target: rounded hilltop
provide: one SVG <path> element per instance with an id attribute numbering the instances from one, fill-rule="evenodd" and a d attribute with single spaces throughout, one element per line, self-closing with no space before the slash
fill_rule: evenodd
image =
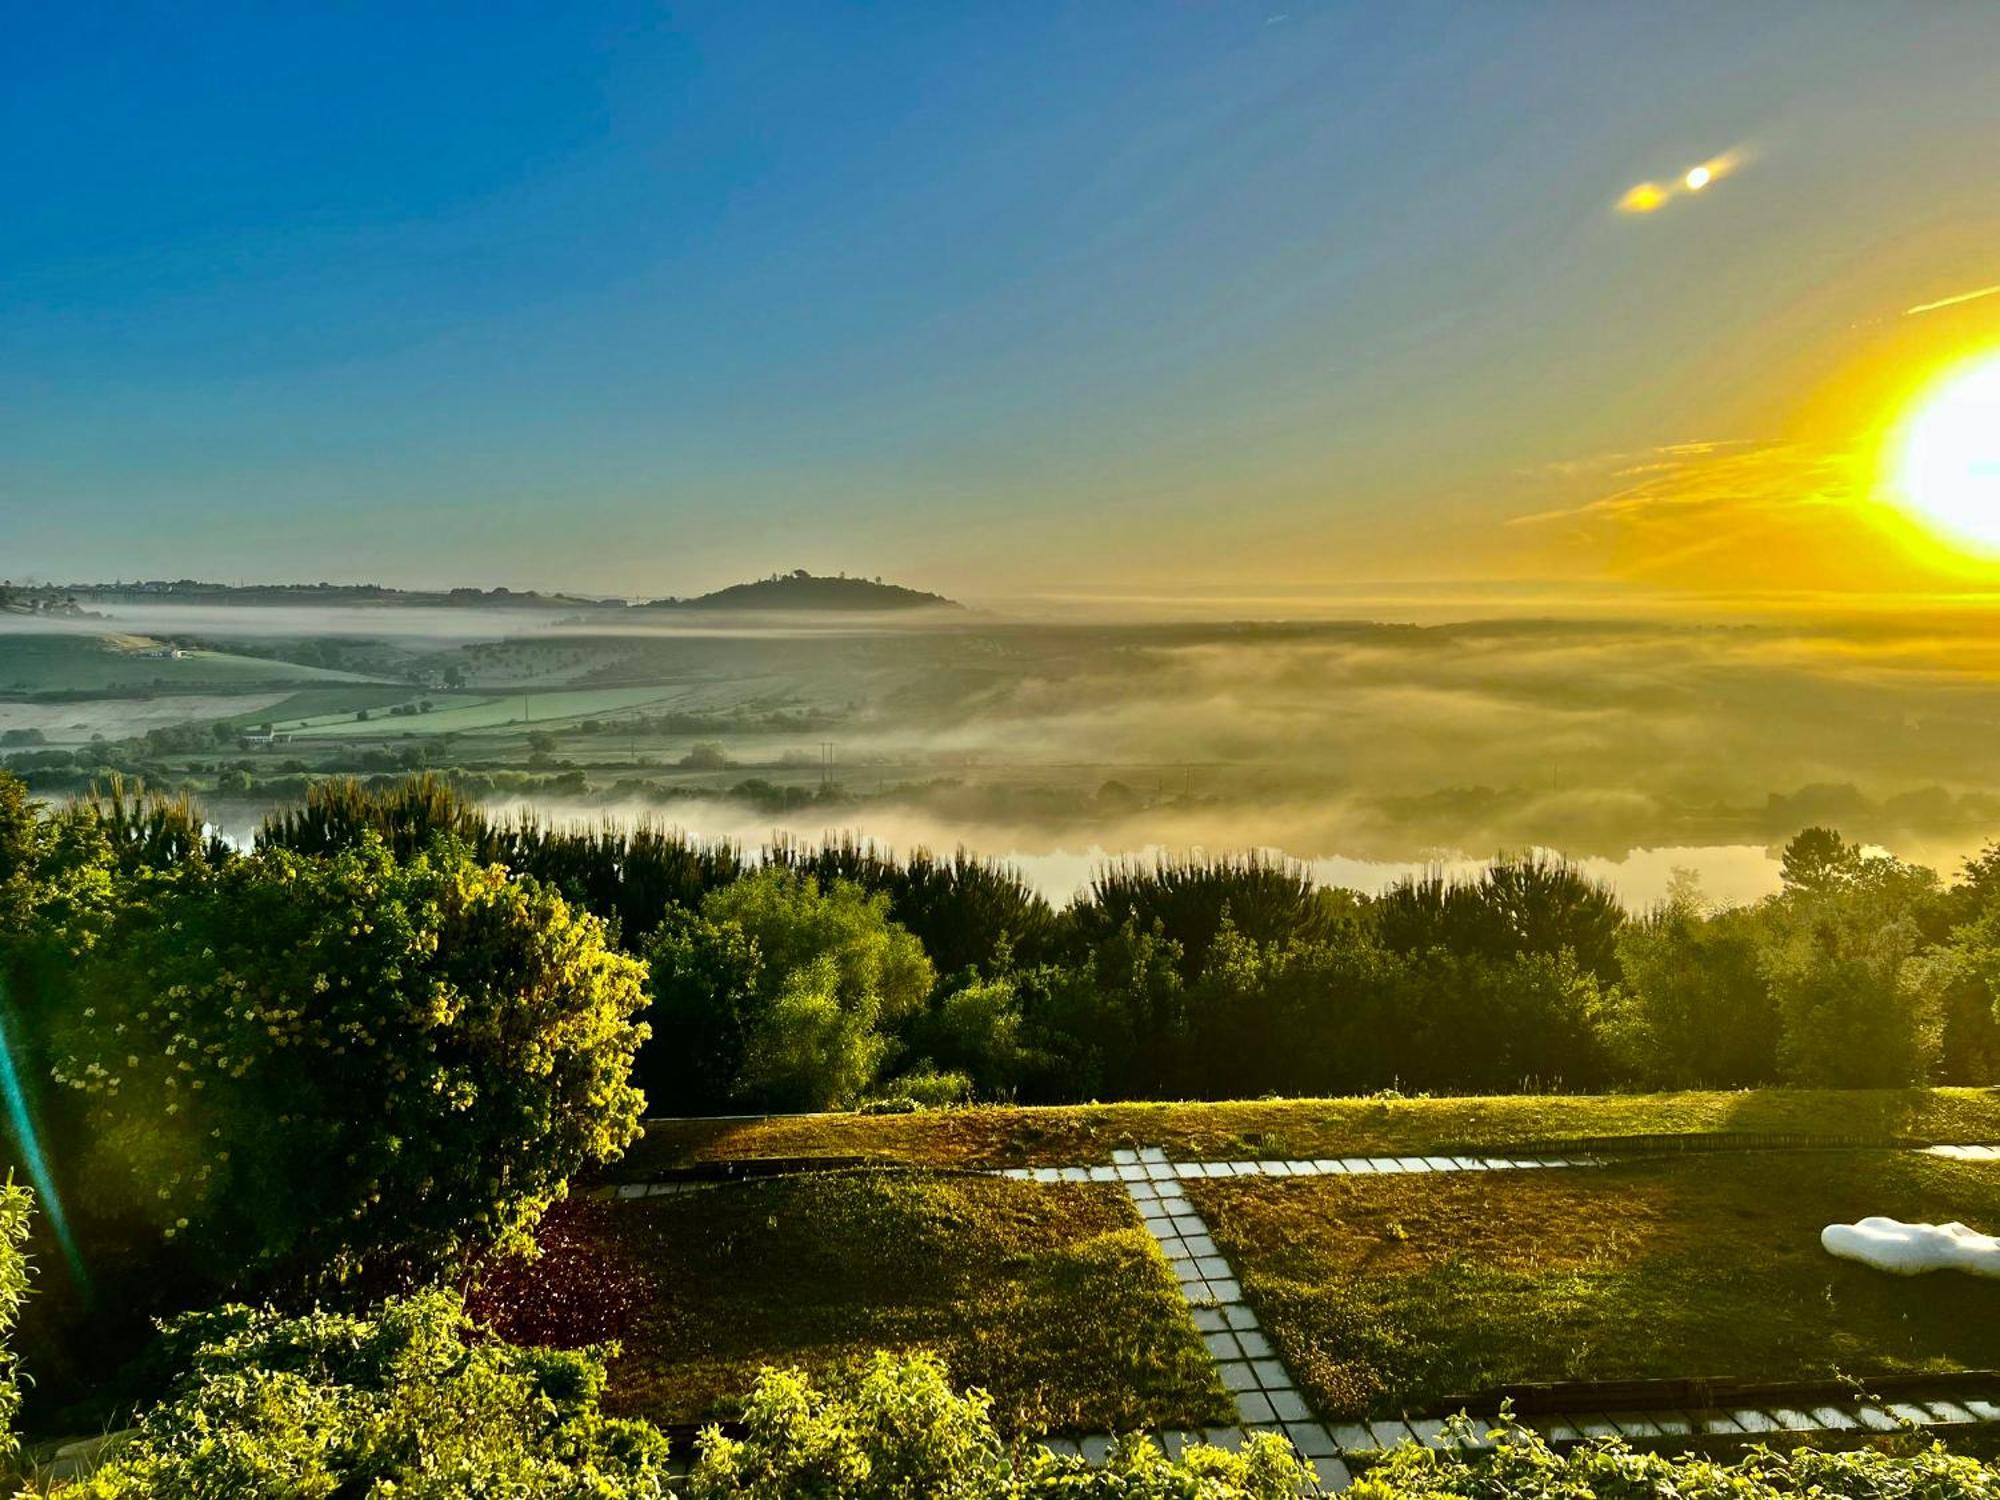
<path id="1" fill-rule="evenodd" d="M 695 610 L 819 611 L 858 613 L 923 609 L 963 609 L 962 605 L 943 596 L 869 578 L 813 575 L 803 568 L 688 598 L 667 597 L 651 601 L 644 608 Z"/>

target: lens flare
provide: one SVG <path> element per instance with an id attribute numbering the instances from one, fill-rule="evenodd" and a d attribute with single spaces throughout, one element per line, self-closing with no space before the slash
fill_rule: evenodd
<path id="1" fill-rule="evenodd" d="M 88 1291 L 88 1277 L 66 1220 L 66 1216 L 28 1107 L 16 1066 L 14 1052 L 6 1021 L 7 998 L 4 981 L 0 981 L 0 1101 L 4 1101 L 8 1131 L 36 1194 L 36 1205 L 48 1224 L 79 1288 Z"/>
<path id="2" fill-rule="evenodd" d="M 1895 447 L 1894 493 L 1900 504 L 1927 527 L 1970 550 L 2000 557 L 2000 353 L 1989 353 L 1951 371 L 1918 402 Z"/>

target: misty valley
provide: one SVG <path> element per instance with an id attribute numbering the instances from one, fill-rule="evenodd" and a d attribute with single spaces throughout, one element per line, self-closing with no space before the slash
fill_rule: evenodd
<path id="1" fill-rule="evenodd" d="M 1323 882 L 1372 889 L 1431 864 L 1456 869 L 1504 850 L 1547 849 L 1587 863 L 1637 908 L 1664 895 L 1675 869 L 1695 871 L 1714 898 L 1740 903 L 1777 888 L 1776 847 L 1813 823 L 1947 870 L 2000 826 L 1990 749 L 2000 731 L 2000 703 L 1986 686 L 2000 640 L 1980 622 L 1702 625 L 1501 620 L 1436 625 L 1035 623 L 967 612 L 646 611 L 405 604 L 155 603 L 133 594 L 72 617 L 22 605 L 0 617 L 0 763 L 43 793 L 68 796 L 109 780 L 195 793 L 231 838 L 320 778 L 436 770 L 495 813 L 530 812 L 555 821 L 655 822 L 748 847 L 845 835 L 896 850 L 962 848 L 1017 863 L 1043 895 L 1066 900 L 1107 857 L 1264 850 L 1307 863 Z"/>

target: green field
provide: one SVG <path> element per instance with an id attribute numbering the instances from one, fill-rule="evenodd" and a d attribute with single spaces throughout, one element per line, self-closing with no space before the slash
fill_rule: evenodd
<path id="1" fill-rule="evenodd" d="M 376 716 L 365 722 L 354 719 L 352 712 L 309 714 L 295 721 L 274 721 L 276 727 L 310 740 L 484 732 L 507 729 L 523 732 L 541 729 L 559 730 L 565 723 L 643 708 L 655 708 L 677 702 L 685 690 L 673 687 L 654 686 L 546 691 L 501 696 L 489 694 L 406 693 L 404 699 L 428 698 L 439 706 L 429 713 L 398 717 Z"/>
<path id="2" fill-rule="evenodd" d="M 401 684 L 358 685 L 304 688 L 271 703 L 231 716 L 231 722 L 243 728 L 254 728 L 266 722 L 280 729 L 308 721 L 328 722 L 340 718 L 350 718 L 355 711 L 379 709 L 435 696 Z"/>
<path id="3" fill-rule="evenodd" d="M 1553 1171 L 1200 1182 L 1188 1188 L 1280 1354 L 1324 1416 L 1353 1417 L 1434 1410 L 1442 1398 L 1519 1382 L 1715 1377 L 1770 1381 L 1993 1367 L 2000 1342 L 2000 1283 L 1959 1275 L 1901 1278 L 1828 1256 L 1818 1242 L 1822 1226 L 1878 1213 L 1916 1222 L 2000 1223 L 2000 1176 L 1990 1164 L 1943 1161 L 1904 1151 L 1700 1154 Z"/>
<path id="4" fill-rule="evenodd" d="M 1889 1091 L 1770 1090 L 1617 1096 L 1504 1096 L 1448 1098 L 1365 1098 L 971 1109 L 879 1116 L 823 1115 L 738 1121 L 655 1120 L 615 1173 L 635 1180 L 661 1168 L 701 1161 L 763 1156 L 855 1155 L 920 1165 L 978 1167 L 1101 1163 L 1120 1147 L 1159 1146 L 1175 1159 L 1423 1154 L 1462 1148 L 1483 1151 L 1657 1134 L 1799 1133 L 1846 1141 L 2000 1141 L 2000 1092 L 1961 1088 Z"/>
<path id="5" fill-rule="evenodd" d="M 364 676 L 251 656 L 196 650 L 177 658 L 145 654 L 163 649 L 162 643 L 143 636 L 0 633 L 0 693 L 182 693 L 248 691 L 284 684 L 367 682 Z"/>
<path id="6" fill-rule="evenodd" d="M 668 1422 L 695 1421 L 733 1412 L 764 1365 L 796 1365 L 818 1373 L 860 1367 L 875 1348 L 934 1350 L 958 1381 L 990 1390 L 999 1422 L 1014 1431 L 1051 1432 L 1187 1426 L 1227 1420 L 1231 1408 L 1164 1261 L 1121 1190 L 1103 1185 L 1040 1186 L 991 1178 L 872 1173 L 803 1176 L 706 1188 L 680 1197 L 615 1203 L 600 1240 L 579 1252 L 636 1269 L 649 1289 L 612 1368 L 610 1400 L 618 1409 Z"/>

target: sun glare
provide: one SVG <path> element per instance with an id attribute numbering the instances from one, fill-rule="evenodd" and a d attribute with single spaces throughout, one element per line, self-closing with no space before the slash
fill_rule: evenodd
<path id="1" fill-rule="evenodd" d="M 1976 359 L 1951 371 L 1918 402 L 1896 448 L 1894 484 L 1900 503 L 1933 529 L 1968 547 L 2000 556 L 2000 352 Z"/>

